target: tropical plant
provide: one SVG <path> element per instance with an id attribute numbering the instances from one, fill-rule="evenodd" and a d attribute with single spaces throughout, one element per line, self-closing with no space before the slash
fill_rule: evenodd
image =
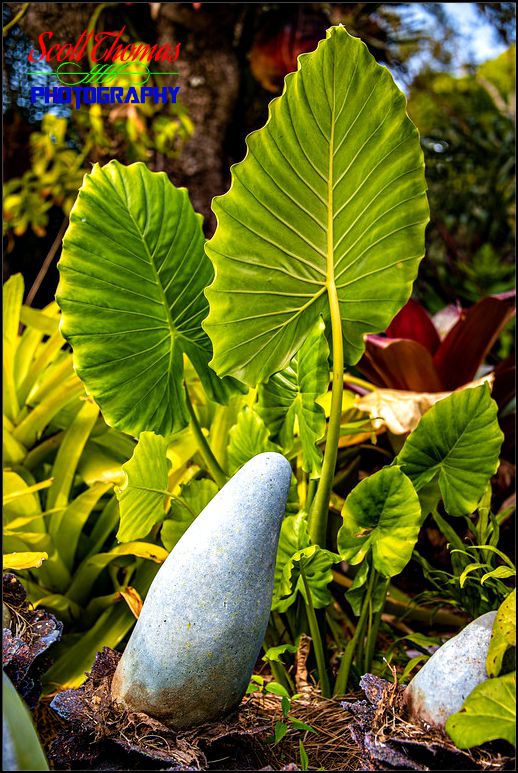
<path id="1" fill-rule="evenodd" d="M 115 546 L 114 539 L 119 519 L 113 485 L 125 478 L 121 466 L 135 446 L 132 439 L 108 427 L 99 414 L 99 409 L 85 394 L 83 386 L 73 370 L 72 357 L 58 329 L 59 311 L 55 303 L 40 311 L 22 305 L 24 286 L 22 276 L 17 273 L 4 284 L 4 352 L 3 356 L 4 420 L 3 447 L 4 567 L 20 574 L 31 602 L 50 608 L 67 626 L 68 634 L 57 648 L 58 657 L 48 679 L 59 684 L 72 684 L 82 677 L 102 642 L 118 643 L 135 619 L 130 608 L 146 590 L 156 570 L 143 559 L 159 562 L 167 556 L 166 551 L 158 545 L 135 541 Z M 77 631 L 88 632 L 78 641 Z"/>
<path id="2" fill-rule="evenodd" d="M 482 295 L 506 292 L 513 286 L 514 238 L 515 206 L 514 202 L 515 168 L 513 151 L 516 126 L 514 98 L 516 86 L 515 45 L 499 56 L 459 75 L 425 69 L 416 76 L 409 90 L 409 114 L 420 130 L 425 155 L 431 212 L 431 224 L 427 234 L 427 252 L 431 259 L 424 266 L 417 286 L 419 298 L 424 299 L 427 308 L 435 312 L 455 297 L 464 305 L 475 303 Z"/>
<path id="3" fill-rule="evenodd" d="M 515 291 L 488 297 L 466 310 L 459 305 L 451 304 L 431 318 L 422 305 L 412 298 L 396 316 L 383 336 L 366 335 L 366 351 L 358 366 L 372 383 L 380 387 L 428 392 L 436 392 L 454 390 L 473 380 L 499 335 L 515 313 Z"/>
<path id="4" fill-rule="evenodd" d="M 233 168 L 230 192 L 214 201 L 219 228 L 204 250 L 200 218 L 194 213 L 185 190 L 174 188 L 163 173 L 150 173 L 142 163 L 124 167 L 115 160 L 85 176 L 64 241 L 57 300 L 62 310 L 61 331 L 73 347 L 75 368 L 111 426 L 140 437 L 118 496 L 121 507 L 120 539 L 140 539 L 162 522 L 161 538 L 169 549 L 228 477 L 257 452 L 280 449 L 296 463 L 297 480 L 281 530 L 270 637 L 281 614 L 287 619 L 279 626 L 297 636 L 304 627 L 311 632 L 322 691 L 331 694 L 320 611 L 330 605 L 331 567 L 339 558 L 361 564 L 350 599 L 361 619 L 341 661 L 335 692 L 344 692 L 353 658 L 368 665 L 372 660 L 383 601 L 390 581 L 410 559 L 423 519 L 442 501 L 449 515 L 473 513 L 497 465 L 501 436 L 496 421 L 496 406 L 486 386 L 456 394 L 438 404 L 425 416 L 392 465 L 362 482 L 346 499 L 336 553 L 327 548 L 327 522 L 340 434 L 360 429 L 344 419 L 344 363 L 354 364 L 364 352 L 364 334 L 385 329 L 408 298 L 422 252 L 427 210 L 419 139 L 405 112 L 403 98 L 386 70 L 377 66 L 363 45 L 340 28 L 332 28 L 314 53 L 300 56 L 298 72 L 288 75 L 282 97 L 272 102 L 267 126 L 249 137 L 246 159 Z M 167 446 L 186 436 L 188 432 L 197 444 L 210 481 L 199 467 L 176 495 L 168 485 L 168 475 L 184 476 L 185 459 L 169 473 L 165 459 Z M 332 390 L 325 415 L 331 356 Z M 244 397 L 242 381 L 255 389 Z"/>

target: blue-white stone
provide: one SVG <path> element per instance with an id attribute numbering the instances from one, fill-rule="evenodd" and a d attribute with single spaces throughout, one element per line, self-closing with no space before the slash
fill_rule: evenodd
<path id="1" fill-rule="evenodd" d="M 460 711 L 465 700 L 475 687 L 488 678 L 485 665 L 493 625 L 497 612 L 491 611 L 477 618 L 439 648 L 411 681 L 405 692 L 405 698 L 411 717 L 432 726 L 444 727 L 449 716 Z"/>
<path id="2" fill-rule="evenodd" d="M 174 548 L 153 581 L 136 625 L 117 668 L 112 684 L 112 696 L 130 709 L 144 712 L 177 729 L 210 721 L 231 711 L 238 706 L 245 692 L 266 631 L 272 597 L 274 569 L 280 527 L 285 508 L 291 477 L 291 466 L 281 454 L 263 453 L 250 460 L 223 488 L 199 515 Z"/>

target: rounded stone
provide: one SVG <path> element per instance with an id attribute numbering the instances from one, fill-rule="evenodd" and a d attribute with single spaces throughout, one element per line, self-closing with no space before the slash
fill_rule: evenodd
<path id="1" fill-rule="evenodd" d="M 465 700 L 475 687 L 488 678 L 485 665 L 493 624 L 497 611 L 491 611 L 477 618 L 439 648 L 425 664 L 409 684 L 405 692 L 405 701 L 411 717 L 427 724 L 443 728 L 449 716 L 460 711 Z"/>
<path id="2" fill-rule="evenodd" d="M 147 713 L 176 729 L 192 726 L 213 720 L 237 708 L 245 692 L 265 635 L 271 604 L 275 563 L 280 527 L 286 504 L 291 478 L 291 466 L 281 454 L 263 453 L 253 458 L 233 476 L 196 519 L 176 545 L 158 572 L 149 590 L 139 618 L 119 663 L 112 682 L 112 696 L 130 709 Z"/>

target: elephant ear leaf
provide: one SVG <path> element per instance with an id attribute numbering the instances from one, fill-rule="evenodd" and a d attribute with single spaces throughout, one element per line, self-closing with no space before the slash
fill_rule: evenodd
<path id="1" fill-rule="evenodd" d="M 339 304 L 346 363 L 355 364 L 364 350 L 363 334 L 383 331 L 408 299 L 424 250 L 424 232 L 428 217 L 424 164 L 417 130 L 406 114 L 405 99 L 386 68 L 378 65 L 364 44 L 340 26 L 331 28 L 313 53 L 300 55 L 297 72 L 287 75 L 283 95 L 272 101 L 266 126 L 248 136 L 246 159 L 232 167 L 231 190 L 213 201 L 219 227 L 205 248 L 216 268 L 216 277 L 206 292 L 211 311 L 203 324 L 214 346 L 213 367 L 220 376 L 231 374 L 253 386 L 286 367 L 322 313 L 327 321 L 331 296 Z"/>
<path id="2" fill-rule="evenodd" d="M 202 217 L 194 212 L 186 190 L 175 188 L 164 173 L 151 173 L 142 162 L 128 166 L 112 161 L 103 167 L 96 164 L 90 174 L 85 177 L 72 211 L 59 264 L 60 282 L 56 298 L 62 310 L 61 331 L 74 350 L 74 365 L 87 390 L 101 407 L 105 419 L 110 425 L 135 436 L 144 430 L 166 435 L 187 425 L 189 418 L 183 390 L 183 354 L 191 360 L 209 397 L 224 403 L 236 386 L 232 379 L 220 380 L 208 366 L 212 353 L 211 343 L 200 325 L 209 308 L 203 291 L 213 277 L 213 269 L 203 250 Z"/>

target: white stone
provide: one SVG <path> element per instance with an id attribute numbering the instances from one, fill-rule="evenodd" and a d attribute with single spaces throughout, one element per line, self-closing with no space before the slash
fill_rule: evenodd
<path id="1" fill-rule="evenodd" d="M 263 453 L 250 460 L 223 488 L 199 515 L 174 548 L 153 581 L 136 625 L 117 668 L 112 684 L 112 696 L 132 710 L 144 712 L 177 729 L 213 720 L 237 708 L 245 692 L 266 631 L 272 598 L 274 569 L 280 527 L 286 504 L 291 478 L 291 467 L 284 457 L 276 453 Z"/>
<path id="2" fill-rule="evenodd" d="M 485 665 L 491 634 L 496 612 L 492 611 L 480 616 L 439 648 L 425 664 L 409 684 L 405 692 L 405 700 L 411 717 L 434 726 L 444 727 L 449 716 L 461 710 L 464 701 L 475 687 L 488 678 Z"/>

